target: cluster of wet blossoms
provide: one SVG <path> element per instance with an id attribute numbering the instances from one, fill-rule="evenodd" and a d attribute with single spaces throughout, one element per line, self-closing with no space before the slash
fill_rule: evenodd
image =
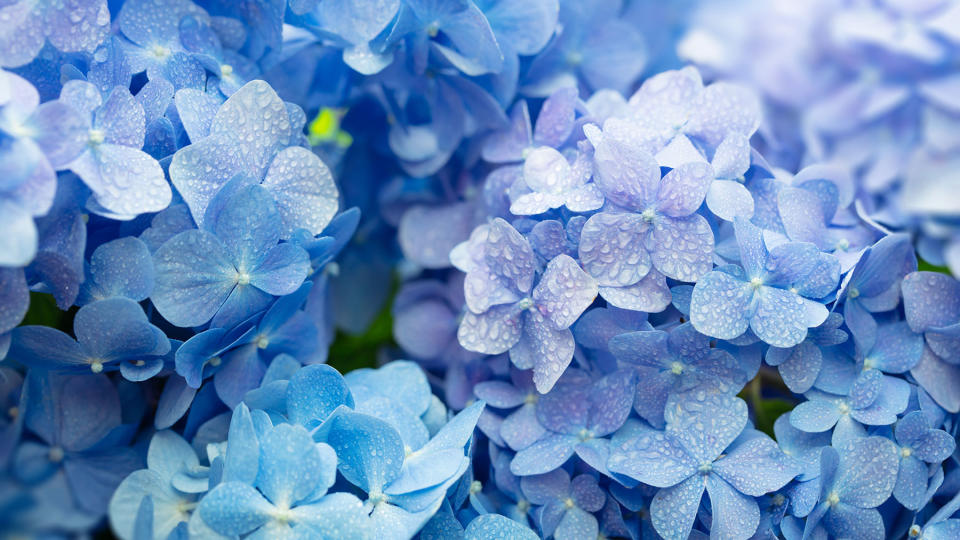
<path id="1" fill-rule="evenodd" d="M 64 538 L 110 533 L 124 540 L 275 538 L 320 539 L 809 539 L 960 539 L 960 283 L 950 274 L 960 269 L 960 3 L 951 0 L 767 2 L 608 0 L 0 0 L 0 536 Z"/>

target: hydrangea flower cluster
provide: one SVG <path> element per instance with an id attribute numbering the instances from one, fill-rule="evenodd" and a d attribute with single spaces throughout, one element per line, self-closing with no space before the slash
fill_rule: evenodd
<path id="1" fill-rule="evenodd" d="M 952 0 L 768 2 L 609 0 L 0 0 L 0 535 L 49 538 L 116 536 L 125 540 L 250 538 L 527 539 L 959 538 L 960 296 L 956 182 L 958 4 Z"/>
<path id="2" fill-rule="evenodd" d="M 836 164 L 812 164 L 794 173 L 770 165 L 750 143 L 763 124 L 761 103 L 747 87 L 725 82 L 704 84 L 697 69 L 685 68 L 649 77 L 629 98 L 608 90 L 580 98 L 576 89 L 558 89 L 543 102 L 534 118 L 525 100 L 511 110 L 511 126 L 484 139 L 476 188 L 463 190 L 452 204 L 412 208 L 401 221 L 400 238 L 407 257 L 427 268 L 443 268 L 434 246 L 412 241 L 435 229 L 450 246 L 449 269 L 403 286 L 394 309 L 396 342 L 430 369 L 444 373 L 449 404 L 481 399 L 488 404 L 477 425 L 487 438 L 491 472 L 475 510 L 493 508 L 535 528 L 544 538 L 818 538 L 949 537 L 960 522 L 951 518 L 960 501 L 950 483 L 957 471 L 954 415 L 960 410 L 955 345 L 948 328 L 956 322 L 960 283 L 948 275 L 920 270 L 911 237 L 879 225 L 856 200 L 857 184 Z M 779 419 L 765 412 L 764 398 L 782 400 L 789 408 Z"/>

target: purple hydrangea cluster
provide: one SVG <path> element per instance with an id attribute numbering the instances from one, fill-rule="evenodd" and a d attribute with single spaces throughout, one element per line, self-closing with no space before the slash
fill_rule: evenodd
<path id="1" fill-rule="evenodd" d="M 960 539 L 960 280 L 958 169 L 960 5 L 952 0 L 678 1 L 620 0 L 0 0 L 0 537 L 162 539 L 751 539 Z"/>

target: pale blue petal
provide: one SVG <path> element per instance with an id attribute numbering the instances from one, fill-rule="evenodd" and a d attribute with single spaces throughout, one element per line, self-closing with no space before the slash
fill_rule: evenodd
<path id="1" fill-rule="evenodd" d="M 716 538 L 748 538 L 756 531 L 760 521 L 760 511 L 755 500 L 751 497 L 742 494 L 722 478 L 712 474 L 706 477 L 706 488 L 710 498 L 712 515 L 711 528 L 711 535 Z"/>
<path id="2" fill-rule="evenodd" d="M 826 431 L 832 428 L 840 418 L 840 412 L 837 404 L 831 401 L 820 399 L 812 399 L 796 406 L 790 414 L 790 424 L 799 430 L 810 433 L 816 433 Z"/>
<path id="3" fill-rule="evenodd" d="M 400 475 L 404 456 L 403 442 L 395 430 L 383 421 L 367 415 L 348 412 L 334 418 L 326 441 L 336 452 L 339 460 L 338 469 L 347 480 L 367 492 L 380 491 Z"/>
<path id="4" fill-rule="evenodd" d="M 693 526 L 705 487 L 704 479 L 699 475 L 695 475 L 675 486 L 659 490 L 650 503 L 650 512 L 653 525 L 657 532 L 666 540 L 683 540 L 687 539 Z"/>
<path id="5" fill-rule="evenodd" d="M 228 536 L 233 536 L 248 533 L 264 525 L 271 519 L 272 505 L 258 492 L 252 487 L 244 483 L 228 481 L 217 486 L 201 500 L 198 510 L 205 523 L 216 532 Z"/>
<path id="6" fill-rule="evenodd" d="M 315 153 L 300 147 L 290 147 L 279 152 L 273 159 L 262 183 L 274 196 L 283 225 L 281 232 L 282 238 L 288 238 L 294 229 L 301 228 L 308 230 L 312 235 L 320 234 L 328 224 L 338 209 L 339 195 L 330 170 Z"/>
<path id="7" fill-rule="evenodd" d="M 650 228 L 637 214 L 600 212 L 588 219 L 581 232 L 579 246 L 579 258 L 585 270 L 599 281 L 599 285 L 612 286 L 622 286 L 634 284 L 648 273 L 651 267 L 650 257 L 643 245 L 644 233 Z"/>
<path id="8" fill-rule="evenodd" d="M 535 532 L 510 518 L 499 514 L 482 514 L 471 520 L 465 531 L 465 540 L 535 540 L 539 538 Z"/>
<path id="9" fill-rule="evenodd" d="M 206 231 L 190 230 L 179 234 L 162 245 L 154 254 L 154 263 L 156 271 L 156 285 L 151 299 L 161 315 L 173 324 L 185 327 L 202 325 L 215 315 L 235 287 L 237 271 L 231 262 L 227 251 L 215 237 Z"/>
<path id="10" fill-rule="evenodd" d="M 698 281 L 693 291 L 690 307 L 691 322 L 698 331 L 707 335 L 723 339 L 731 339 L 741 336 L 746 330 L 750 321 L 748 310 L 750 306 L 753 294 L 748 285 L 724 272 L 715 271 L 707 274 Z"/>
<path id="11" fill-rule="evenodd" d="M 681 218 L 662 217 L 655 222 L 645 246 L 651 254 L 652 262 L 656 269 L 669 278 L 692 282 L 696 281 L 713 268 L 712 258 L 714 243 L 714 236 L 709 224 L 703 216 L 695 214 Z"/>
<path id="12" fill-rule="evenodd" d="M 525 476 L 542 474 L 550 472 L 564 464 L 574 453 L 574 448 L 579 441 L 576 436 L 561 434 L 553 434 L 519 451 L 514 457 L 510 465 L 511 472 L 518 476 Z"/>
<path id="13" fill-rule="evenodd" d="M 752 496 L 759 496 L 780 489 L 796 476 L 800 471 L 795 461 L 782 452 L 774 441 L 766 437 L 759 437 L 739 445 L 713 465 L 715 472 L 741 493 Z"/>
<path id="14" fill-rule="evenodd" d="M 669 487 L 677 484 L 696 473 L 699 463 L 688 453 L 677 439 L 665 432 L 646 428 L 636 436 L 611 449 L 611 453 L 607 466 L 611 472 L 623 474 L 647 484 L 657 487 Z"/>
<path id="15" fill-rule="evenodd" d="M 540 313 L 558 330 L 567 328 L 573 324 L 596 297 L 598 290 L 596 280 L 582 270 L 575 260 L 566 254 L 560 254 L 549 262 L 539 283 L 533 292 L 533 299 Z"/>
<path id="16" fill-rule="evenodd" d="M 662 178 L 658 195 L 657 210 L 671 217 L 685 217 L 696 211 L 703 202 L 706 193 L 714 178 L 714 172 L 709 164 L 701 162 L 690 162 L 673 169 Z"/>
<path id="17" fill-rule="evenodd" d="M 890 496 L 895 484 L 900 460 L 895 446 L 890 440 L 880 437 L 868 437 L 857 441 L 847 450 L 840 454 L 839 476 L 835 485 L 842 502 L 862 508 L 872 508 L 880 505 Z"/>
<path id="18" fill-rule="evenodd" d="M 710 393 L 700 390 L 694 390 L 686 394 L 675 394 L 668 400 L 665 416 L 668 432 L 678 439 L 683 447 L 696 459 L 701 461 L 716 459 L 740 434 L 747 422 L 748 413 L 746 403 L 737 397 L 726 394 Z"/>
<path id="19" fill-rule="evenodd" d="M 326 420 L 338 406 L 345 405 L 352 408 L 354 404 L 353 398 L 342 376 L 332 367 L 322 364 L 302 367 L 290 380 L 286 396 L 288 413 L 291 421 L 309 428 Z"/>
<path id="20" fill-rule="evenodd" d="M 275 427 L 263 437 L 260 443 L 260 457 L 256 485 L 265 496 L 276 505 L 288 507 L 310 495 L 318 486 L 324 473 L 324 461 L 316 445 L 308 432 L 301 426 L 282 424 Z"/>

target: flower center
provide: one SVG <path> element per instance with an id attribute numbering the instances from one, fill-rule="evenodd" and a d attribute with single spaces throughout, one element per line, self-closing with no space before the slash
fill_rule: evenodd
<path id="1" fill-rule="evenodd" d="M 681 375 L 684 371 L 685 367 L 684 364 L 678 361 L 675 361 L 670 364 L 670 371 L 675 375 Z"/>
<path id="2" fill-rule="evenodd" d="M 841 402 L 838 406 L 839 412 L 842 414 L 848 414 L 851 410 L 849 405 L 845 402 Z"/>
<path id="3" fill-rule="evenodd" d="M 527 404 L 535 404 L 538 400 L 538 396 L 533 392 L 531 392 L 526 395 L 524 399 L 524 403 Z"/>
<path id="4" fill-rule="evenodd" d="M 215 357 L 210 358 L 208 362 L 212 367 L 216 367 L 220 365 L 222 361 L 222 360 L 219 356 L 215 356 Z"/>
<path id="5" fill-rule="evenodd" d="M 438 35 L 439 31 L 439 22 L 433 22 L 427 27 L 426 31 L 429 37 L 434 38 Z"/>
<path id="6" fill-rule="evenodd" d="M 850 287 L 847 294 L 848 298 L 853 299 L 857 298 L 860 294 L 859 290 L 855 287 Z"/>
<path id="7" fill-rule="evenodd" d="M 482 484 L 480 481 L 474 480 L 471 484 L 469 490 L 470 494 L 476 494 L 482 491 Z"/>
<path id="8" fill-rule="evenodd" d="M 525 297 L 518 302 L 517 305 L 521 310 L 526 310 L 531 309 L 534 305 L 533 300 L 528 297 Z"/>
<path id="9" fill-rule="evenodd" d="M 98 374 L 103 371 L 103 363 L 99 359 L 95 359 L 90 361 L 90 369 L 92 373 Z"/>
<path id="10" fill-rule="evenodd" d="M 594 435 L 592 431 L 588 429 L 584 428 L 579 432 L 578 437 L 579 437 L 581 441 L 586 441 L 593 438 Z"/>
<path id="11" fill-rule="evenodd" d="M 264 349 L 268 347 L 270 343 L 268 338 L 265 336 L 259 336 L 256 341 L 256 346 L 260 349 Z"/>
<path id="12" fill-rule="evenodd" d="M 901 457 L 906 458 L 911 456 L 912 454 L 912 449 L 908 447 L 904 447 L 900 449 L 900 453 Z"/>
<path id="13" fill-rule="evenodd" d="M 850 246 L 850 242 L 845 238 L 843 238 L 838 241 L 835 247 L 837 251 L 846 251 Z"/>
<path id="14" fill-rule="evenodd" d="M 98 145 L 104 142 L 105 138 L 105 135 L 103 131 L 98 129 L 91 129 L 88 133 L 88 141 L 90 145 Z"/>
<path id="15" fill-rule="evenodd" d="M 227 64 L 224 64 L 220 66 L 221 77 L 228 77 L 232 76 L 233 72 L 233 69 L 231 65 Z"/>
<path id="16" fill-rule="evenodd" d="M 53 446 L 55 447 L 51 447 L 48 453 L 48 457 L 49 461 L 56 463 L 61 462 L 64 458 L 64 453 L 63 449 L 57 446 Z"/>
<path id="17" fill-rule="evenodd" d="M 839 503 L 840 502 L 840 498 L 837 492 L 833 491 L 828 495 L 827 500 L 828 505 L 833 506 Z"/>
<path id="18" fill-rule="evenodd" d="M 564 505 L 567 509 L 571 509 L 575 507 L 575 503 L 573 499 L 568 497 L 564 501 Z"/>
<path id="19" fill-rule="evenodd" d="M 759 277 L 755 277 L 751 279 L 749 283 L 752 288 L 756 290 L 760 288 L 763 284 L 763 280 Z"/>
<path id="20" fill-rule="evenodd" d="M 520 512 L 525 513 L 530 510 L 530 504 L 527 500 L 523 499 L 520 499 L 517 503 L 517 507 Z"/>
<path id="21" fill-rule="evenodd" d="M 239 272 L 236 278 L 238 285 L 247 285 L 250 283 L 251 277 L 247 272 Z"/>
<path id="22" fill-rule="evenodd" d="M 16 419 L 19 415 L 19 409 L 17 406 L 13 406 L 8 409 L 8 414 L 11 419 Z"/>
<path id="23" fill-rule="evenodd" d="M 914 524 L 910 528 L 908 532 L 909 537 L 912 538 L 916 538 L 920 537 L 921 531 L 921 529 L 919 525 Z"/>
<path id="24" fill-rule="evenodd" d="M 155 57 L 161 59 L 166 57 L 170 55 L 170 50 L 163 46 L 158 44 L 153 46 L 150 51 Z"/>
<path id="25" fill-rule="evenodd" d="M 653 222 L 656 216 L 655 209 L 649 208 L 645 210 L 641 213 L 642 219 L 647 222 Z"/>
<path id="26" fill-rule="evenodd" d="M 576 66 L 580 65 L 583 61 L 583 55 L 578 51 L 572 51 L 566 55 L 566 61 L 569 66 Z"/>
<path id="27" fill-rule="evenodd" d="M 712 461 L 705 461 L 700 464 L 698 471 L 703 475 L 709 474 L 712 470 Z"/>

